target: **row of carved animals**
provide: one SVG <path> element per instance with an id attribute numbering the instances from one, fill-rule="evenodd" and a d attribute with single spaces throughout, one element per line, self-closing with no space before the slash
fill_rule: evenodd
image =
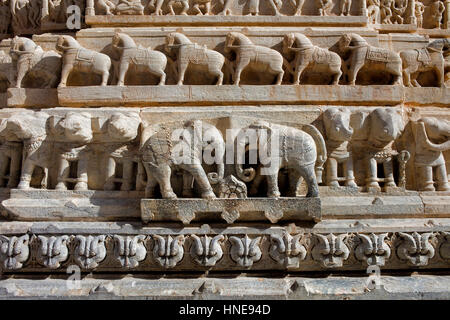
<path id="1" fill-rule="evenodd" d="M 0 54 L 0 81 L 8 82 L 11 87 L 22 88 L 25 79 L 33 79 L 32 84 L 45 88 L 60 87 L 65 87 L 72 72 L 87 73 L 101 75 L 100 86 L 106 86 L 113 73 L 119 86 L 125 85 L 125 78 L 128 73 L 144 73 L 147 77 L 156 76 L 160 85 L 166 84 L 166 71 L 170 60 L 175 70 L 178 85 L 182 85 L 185 78 L 186 71 L 190 65 L 203 66 L 205 75 L 214 78 L 216 85 L 221 85 L 227 72 L 231 74 L 234 85 L 240 84 L 242 72 L 251 65 L 256 73 L 273 75 L 276 85 L 281 84 L 286 74 L 292 74 L 292 83 L 297 85 L 301 83 L 303 73 L 313 72 L 320 74 L 326 84 L 330 84 L 348 83 L 355 86 L 360 71 L 379 73 L 396 85 L 419 86 L 418 77 L 425 72 L 434 72 L 437 86 L 444 86 L 444 71 L 450 64 L 445 59 L 450 51 L 450 42 L 446 39 L 435 40 L 424 48 L 405 50 L 399 53 L 386 49 L 372 46 L 362 37 L 353 33 L 343 35 L 333 49 L 339 53 L 316 46 L 305 36 L 299 33 L 291 33 L 284 36 L 282 53 L 271 48 L 253 44 L 251 40 L 241 33 L 231 32 L 227 35 L 224 52 L 236 58 L 232 61 L 226 58 L 223 54 L 192 42 L 183 34 L 174 32 L 167 35 L 165 47 L 167 54 L 137 45 L 131 37 L 123 33 L 117 32 L 112 39 L 112 49 L 120 57 L 118 61 L 111 59 L 108 55 L 84 48 L 72 37 L 65 35 L 59 36 L 56 46 L 62 57 L 56 51 L 45 51 L 30 39 L 16 36 L 11 42 L 10 58 L 5 53 Z"/>
<path id="2" fill-rule="evenodd" d="M 158 185 L 162 197 L 172 199 L 178 197 L 171 184 L 175 173 L 182 173 L 183 197 L 194 197 L 196 192 L 203 198 L 216 198 L 217 186 L 226 182 L 238 187 L 244 183 L 235 179 L 223 179 L 228 167 L 242 181 L 250 184 L 250 195 L 258 194 L 259 184 L 267 180 L 267 197 L 280 197 L 279 175 L 288 172 L 288 190 L 285 195 L 297 197 L 302 180 L 306 181 L 308 198 L 319 196 L 318 184 L 322 182 L 323 165 L 327 166 L 325 185 L 336 187 L 342 184 L 349 187 L 363 186 L 378 190 L 380 181 L 387 188 L 399 186 L 405 188 L 407 169 L 406 164 L 410 156 L 415 158 L 412 167 L 418 190 L 435 191 L 450 191 L 443 152 L 450 150 L 450 121 L 427 117 L 414 121 L 405 121 L 401 110 L 394 108 L 378 108 L 371 111 L 352 112 L 343 108 L 329 108 L 324 112 L 318 125 L 304 125 L 300 128 L 274 124 L 261 120 L 239 130 L 232 141 L 224 141 L 224 134 L 214 126 L 201 120 L 145 125 L 137 114 L 132 112 L 117 112 L 109 116 L 94 117 L 87 112 L 69 112 L 64 116 L 50 116 L 44 112 L 18 112 L 2 120 L 0 135 L 2 141 L 0 157 L 0 176 L 2 187 L 28 189 L 32 187 L 44 188 L 88 190 L 94 182 L 103 181 L 98 189 L 109 190 L 146 190 L 146 197 L 156 197 L 155 189 Z M 359 164 L 359 171 L 363 172 L 363 179 L 355 179 L 353 164 Z M 252 153 L 246 161 L 246 151 L 255 151 L 258 156 L 252 160 Z M 377 172 L 378 164 L 382 164 L 384 175 Z M 229 143 L 234 151 L 229 160 Z M 401 142 L 401 137 L 406 137 L 406 144 Z M 96 176 L 89 176 L 88 172 L 94 172 Z M 393 174 L 398 171 L 398 180 Z"/>

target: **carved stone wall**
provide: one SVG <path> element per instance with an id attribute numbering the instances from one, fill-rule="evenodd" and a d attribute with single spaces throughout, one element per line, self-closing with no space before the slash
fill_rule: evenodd
<path id="1" fill-rule="evenodd" d="M 417 296 L 401 293 L 397 272 L 414 271 L 420 276 L 408 280 L 422 283 L 421 272 L 432 273 L 441 284 L 449 281 L 440 271 L 450 268 L 450 88 L 449 1 L 388 0 L 306 1 L 130 1 L 32 1 L 0 1 L 0 112 L 0 294 L 2 298 L 55 296 L 87 298 L 101 294 L 122 298 L 137 296 L 166 297 L 165 291 L 158 290 L 165 280 L 176 288 L 174 295 L 181 298 L 213 298 L 241 296 L 232 289 L 245 282 L 244 298 L 265 297 L 295 299 L 319 292 L 320 280 L 305 280 L 305 274 L 324 275 L 339 271 L 347 288 L 322 290 L 324 297 L 343 298 L 337 292 L 347 292 L 345 298 L 386 297 L 392 294 L 413 299 Z M 98 280 L 83 279 L 83 288 L 73 294 L 56 277 L 75 269 L 84 274 L 95 273 Z M 145 289 L 127 290 L 127 278 L 144 272 L 171 273 L 171 278 L 159 281 L 143 280 Z M 366 275 L 376 268 L 386 277 L 383 289 L 367 288 Z M 49 292 L 36 292 L 34 283 L 44 274 L 51 276 L 46 281 Z M 363 288 L 354 290 L 354 274 L 359 275 Z M 79 15 L 81 30 L 69 29 Z M 29 274 L 32 282 L 16 279 L 15 275 Z M 222 276 L 229 273 L 240 276 L 233 281 Z M 264 285 L 252 284 L 256 273 Z M 201 283 L 186 274 L 206 278 Z M 422 298 L 430 293 L 422 286 Z M 449 287 L 440 293 L 446 298 Z"/>

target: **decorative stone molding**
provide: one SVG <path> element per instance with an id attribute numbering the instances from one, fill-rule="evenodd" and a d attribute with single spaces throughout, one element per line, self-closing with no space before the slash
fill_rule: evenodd
<path id="1" fill-rule="evenodd" d="M 405 260 L 410 264 L 416 266 L 422 266 L 427 265 L 430 259 L 434 257 L 435 253 L 435 249 L 430 240 L 434 237 L 433 233 L 420 233 L 415 232 L 411 234 L 400 232 L 399 231 L 399 235 L 402 239 L 400 244 L 397 248 L 397 254 L 400 259 Z"/>
<path id="2" fill-rule="evenodd" d="M 391 251 L 390 247 L 386 242 L 387 233 L 377 234 L 372 233 L 368 235 L 362 234 L 358 234 L 358 236 L 360 243 L 356 246 L 355 251 L 355 255 L 358 260 L 363 261 L 368 265 L 373 265 L 384 266 L 391 255 Z"/>
<path id="3" fill-rule="evenodd" d="M 245 235 L 244 237 L 230 236 L 229 240 L 231 244 L 230 254 L 233 261 L 234 261 L 239 265 L 247 268 L 252 266 L 253 264 L 261 259 L 262 254 L 259 244 L 260 246 L 261 237 L 257 237 L 252 239 Z"/>
<path id="4" fill-rule="evenodd" d="M 315 239 L 315 244 L 312 250 L 312 256 L 314 260 L 321 263 L 325 267 L 333 268 L 343 266 L 344 261 L 347 260 L 350 254 L 350 250 L 345 242 L 349 234 L 339 234 L 336 236 L 331 233 L 327 235 L 317 234 L 314 235 Z"/>
<path id="5" fill-rule="evenodd" d="M 138 266 L 140 262 L 144 260 L 146 256 L 147 252 L 145 245 L 144 246 L 145 237 L 144 235 L 130 236 L 124 236 L 114 235 L 114 253 L 115 257 L 120 263 L 123 267 L 128 268 L 134 268 Z"/>
<path id="6" fill-rule="evenodd" d="M 206 235 L 200 237 L 196 235 L 191 235 L 190 237 L 193 241 L 190 249 L 190 253 L 193 260 L 199 265 L 209 267 L 213 266 L 222 258 L 223 254 L 223 250 L 221 244 L 225 239 L 223 235 L 218 235 L 214 237 L 210 237 Z"/>
<path id="7" fill-rule="evenodd" d="M 167 268 L 172 268 L 176 266 L 183 258 L 184 254 L 184 247 L 185 237 L 181 235 L 173 237 L 169 235 L 164 237 L 157 235 L 153 235 L 154 242 L 153 253 L 155 261 L 159 263 L 162 267 Z"/>
<path id="8" fill-rule="evenodd" d="M 95 268 L 105 259 L 106 255 L 106 250 L 105 243 L 106 237 L 105 235 L 91 236 L 78 235 L 75 237 L 77 244 L 75 251 L 75 261 L 83 268 L 87 269 L 91 269 Z"/>
<path id="9" fill-rule="evenodd" d="M 294 268 L 299 267 L 300 261 L 304 260 L 307 254 L 307 251 L 304 245 L 300 243 L 301 237 L 302 239 L 302 234 L 298 234 L 293 236 L 285 232 L 282 236 L 278 235 L 271 235 L 271 245 L 269 251 L 270 257 L 280 264 L 288 268 L 292 267 Z"/>
<path id="10" fill-rule="evenodd" d="M 8 237 L 0 235 L 1 248 L 0 246 L 0 260 L 2 263 L 2 267 L 7 270 L 13 270 L 20 269 L 29 257 L 30 250 L 29 245 L 29 235 L 26 234 L 18 237 L 14 236 Z"/>
<path id="11" fill-rule="evenodd" d="M 67 260 L 69 254 L 68 243 L 70 238 L 67 234 L 62 236 L 48 236 L 50 237 L 42 236 L 37 236 L 39 243 L 39 248 L 37 252 L 37 261 L 46 267 L 52 269 L 56 269 L 60 267 L 61 263 Z"/>

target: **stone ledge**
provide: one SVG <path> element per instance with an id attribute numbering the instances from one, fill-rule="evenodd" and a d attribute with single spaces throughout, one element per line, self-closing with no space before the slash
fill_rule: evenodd
<path id="1" fill-rule="evenodd" d="M 178 199 L 174 200 L 160 199 L 141 199 L 141 217 L 144 222 L 171 221 L 180 221 L 187 225 L 191 222 L 206 221 L 225 221 L 230 224 L 234 222 L 269 221 L 273 223 L 283 220 L 291 221 L 304 220 L 313 220 L 317 223 L 321 218 L 321 198 L 308 198 L 300 197 L 298 198 L 258 199 L 259 198 L 236 199 L 214 199 L 210 200 L 196 199 Z"/>
<path id="2" fill-rule="evenodd" d="M 397 105 L 402 103 L 414 105 L 448 106 L 450 99 L 450 88 L 408 88 L 401 86 L 378 85 L 370 86 L 359 86 L 303 85 L 298 86 L 290 85 L 262 85 L 258 86 L 246 85 L 239 86 L 229 85 L 216 86 L 190 85 L 181 86 L 168 85 L 164 86 L 132 86 L 122 87 L 110 86 L 102 87 L 98 86 L 58 88 L 59 105 L 69 107 L 110 106 L 156 106 L 165 104 L 190 106 L 197 105 L 256 104 L 324 104 L 347 105 Z"/>
<path id="3" fill-rule="evenodd" d="M 57 89 L 43 89 L 21 88 L 9 88 L 7 91 L 7 107 L 25 107 L 48 108 L 55 107 L 59 106 L 58 100 Z"/>
<path id="4" fill-rule="evenodd" d="M 189 300 L 202 299 L 239 300 L 254 299 L 277 299 L 284 300 L 289 299 L 298 300 L 302 299 L 319 300 L 325 299 L 338 300 L 392 299 L 428 300 L 450 299 L 450 276 L 423 275 L 401 276 L 395 276 L 381 275 L 379 279 L 380 286 L 368 290 L 368 276 L 349 277 L 341 276 L 316 277 L 312 278 L 300 277 L 267 278 L 251 276 L 247 277 L 241 276 L 230 279 L 211 276 L 199 278 L 187 279 L 174 277 L 170 279 L 165 278 L 157 279 L 130 276 L 115 278 L 110 275 L 99 275 L 94 278 L 90 277 L 82 277 L 79 290 L 68 290 L 66 276 L 58 277 L 49 277 L 45 279 L 20 279 L 8 278 L 0 281 L 0 299 L 31 299 L 35 298 L 44 299 L 106 299 L 110 300 L 123 299 L 184 299 Z M 171 317 L 172 311 L 168 311 L 167 316 Z M 177 314 L 178 310 L 173 310 L 173 316 Z"/>
<path id="5" fill-rule="evenodd" d="M 306 26 L 336 26 L 345 27 L 366 26 L 368 22 L 368 18 L 364 16 L 274 16 L 184 16 L 180 15 L 172 16 L 161 16 L 143 15 L 127 16 L 121 15 L 115 16 L 99 15 L 97 16 L 86 16 L 86 24 L 95 27 L 115 27 L 168 26 L 245 26 Z"/>

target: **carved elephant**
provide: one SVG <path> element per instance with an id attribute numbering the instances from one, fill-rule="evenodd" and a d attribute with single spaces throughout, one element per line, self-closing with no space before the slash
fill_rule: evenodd
<path id="1" fill-rule="evenodd" d="M 403 74 L 403 78 L 405 86 L 413 87 L 412 86 L 420 87 L 420 85 L 417 81 L 417 78 L 420 73 L 428 71 L 434 71 L 437 79 L 437 85 L 441 87 L 445 86 L 444 81 L 444 67 L 445 63 L 443 50 L 448 51 L 450 48 L 450 44 L 448 39 L 440 39 L 432 42 L 424 48 L 420 49 L 414 49 L 402 51 L 399 53 L 402 60 Z"/>
<path id="2" fill-rule="evenodd" d="M 159 184 L 162 197 L 172 199 L 177 197 L 173 190 L 170 181 L 172 167 L 182 169 L 193 177 L 197 182 L 200 188 L 202 198 L 216 198 L 211 185 L 219 182 L 223 179 L 224 171 L 224 165 L 223 161 L 225 150 L 225 144 L 222 135 L 218 129 L 211 125 L 198 120 L 198 121 L 187 122 L 183 126 L 177 123 L 168 125 L 160 124 L 149 126 L 142 131 L 141 138 L 141 153 L 142 161 L 147 173 L 147 178 L 146 197 L 154 197 L 154 188 Z M 202 166 L 204 159 L 206 164 L 217 164 L 217 172 L 212 172 L 207 175 Z M 183 189 L 191 189 L 192 187 L 192 180 L 185 176 Z M 186 195 L 186 190 L 182 191 Z"/>
<path id="3" fill-rule="evenodd" d="M 105 178 L 104 190 L 114 190 L 116 181 L 121 183 L 120 191 L 128 191 L 132 189 L 133 173 L 133 166 L 134 162 L 138 162 L 138 179 L 140 179 L 143 172 L 142 166 L 138 160 L 138 147 L 132 142 L 137 138 L 141 120 L 137 113 L 114 113 L 109 118 L 106 124 L 106 135 L 104 144 L 106 152 Z M 117 164 L 122 164 L 122 171 L 121 178 L 116 178 L 116 172 Z"/>
<path id="4" fill-rule="evenodd" d="M 52 146 L 48 139 L 46 129 L 46 125 L 49 115 L 43 112 L 23 112 L 14 114 L 7 119 L 5 128 L 2 133 L 7 141 L 23 142 L 23 154 L 22 171 L 20 175 L 20 181 L 18 185 L 19 189 L 29 189 L 33 173 L 36 167 L 40 167 L 44 171 L 44 175 L 40 183 L 42 187 L 47 187 L 48 169 L 52 162 Z M 12 164 L 15 169 L 10 169 L 10 175 L 16 175 L 15 170 L 21 170 L 18 167 L 19 160 L 12 156 Z"/>
<path id="5" fill-rule="evenodd" d="M 435 177 L 438 191 L 450 191 L 448 180 L 445 160 L 443 154 L 444 151 L 450 150 L 450 121 L 446 120 L 429 117 L 425 117 L 413 123 L 413 132 L 415 140 L 415 165 L 418 189 L 422 191 L 435 191 L 433 176 L 433 170 L 435 173 Z"/>
<path id="6" fill-rule="evenodd" d="M 350 119 L 351 113 L 349 109 L 345 108 L 328 108 L 323 115 L 323 120 L 325 131 L 327 152 L 328 154 L 326 167 L 327 185 L 336 187 L 339 186 L 339 181 L 345 181 L 345 186 L 356 187 L 355 179 L 353 169 L 353 158 L 350 143 L 353 133 L 353 129 L 350 125 Z M 338 177 L 338 168 L 339 164 L 342 164 L 344 176 L 343 178 Z"/>
<path id="7" fill-rule="evenodd" d="M 57 86 L 61 72 L 61 56 L 53 51 L 45 51 L 30 39 L 16 36 L 12 40 L 10 53 L 13 60 L 13 65 L 16 65 L 16 73 L 15 88 L 21 88 L 23 84 L 22 81 L 27 77 L 32 77 L 34 80 L 33 85 L 42 88 L 54 88 Z"/>
<path id="8" fill-rule="evenodd" d="M 63 54 L 63 65 L 61 75 L 61 80 L 58 87 L 65 87 L 69 76 L 72 71 L 76 70 L 81 72 L 98 74 L 102 76 L 101 85 L 106 87 L 108 80 L 112 63 L 110 57 L 105 54 L 88 49 L 82 47 L 72 36 L 62 35 L 58 37 L 56 49 Z"/>
<path id="9" fill-rule="evenodd" d="M 366 40 L 357 34 L 351 33 L 349 34 L 344 34 L 340 39 L 338 43 L 340 55 L 349 58 L 344 58 L 345 62 L 344 63 L 348 79 L 350 85 L 355 85 L 357 76 L 362 67 L 366 67 L 373 71 L 375 70 L 384 72 L 393 76 L 393 85 L 402 85 L 402 61 L 399 54 L 393 51 L 387 49 L 374 47 L 368 44 Z"/>
<path id="10" fill-rule="evenodd" d="M 401 110 L 394 108 L 377 108 L 361 119 L 364 119 L 355 127 L 352 141 L 353 153 L 357 155 L 364 162 L 366 171 L 366 186 L 369 188 L 379 188 L 379 182 L 384 182 L 384 187 L 396 187 L 393 172 L 393 157 L 398 156 L 399 152 L 396 150 L 395 141 L 403 132 L 405 124 Z M 378 163 L 382 163 L 384 170 L 384 178 L 378 178 Z"/>
<path id="11" fill-rule="evenodd" d="M 314 127 L 310 125 L 303 126 L 303 130 L 276 124 L 272 124 L 265 121 L 257 121 L 248 127 L 241 130 L 236 137 L 236 157 L 235 168 L 237 176 L 245 182 L 249 182 L 255 179 L 254 184 L 258 185 L 265 175 L 267 179 L 268 187 L 267 197 L 277 197 L 281 196 L 278 185 L 278 173 L 281 168 L 287 168 L 290 172 L 290 194 L 295 195 L 300 182 L 301 177 L 305 179 L 308 187 L 307 197 L 318 197 L 318 184 L 316 176 L 316 167 L 321 167 L 326 159 L 326 148 L 324 140 L 319 131 Z M 245 161 L 245 151 L 248 143 L 251 151 L 258 151 L 260 157 L 261 167 L 260 173 L 256 177 L 256 172 L 254 168 L 242 168 Z M 256 153 L 254 159 L 251 154 L 249 161 L 256 165 Z M 260 155 L 264 155 L 267 159 L 262 159 Z"/>

